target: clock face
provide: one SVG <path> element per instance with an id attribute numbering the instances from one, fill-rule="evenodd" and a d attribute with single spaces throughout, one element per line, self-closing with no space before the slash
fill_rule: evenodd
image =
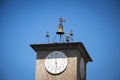
<path id="1" fill-rule="evenodd" d="M 58 74 L 62 72 L 66 69 L 67 65 L 67 57 L 66 56 L 63 52 L 59 51 L 55 51 L 53 52 L 52 52 L 46 57 L 45 62 L 45 66 L 47 71 L 53 74 Z"/>
<path id="2" fill-rule="evenodd" d="M 84 74 L 85 71 L 84 66 L 84 60 L 85 59 L 81 58 L 80 63 L 80 70 L 81 78 L 84 79 L 85 72 Z"/>

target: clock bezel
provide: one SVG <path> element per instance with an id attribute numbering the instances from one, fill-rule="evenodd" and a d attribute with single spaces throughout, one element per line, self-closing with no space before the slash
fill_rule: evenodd
<path id="1" fill-rule="evenodd" d="M 81 79 L 84 79 L 85 77 L 85 63 L 83 58 L 81 58 L 80 61 L 80 71 Z"/>
<path id="2" fill-rule="evenodd" d="M 56 75 L 61 73 L 64 72 L 66 69 L 67 68 L 67 64 L 69 63 L 67 62 L 67 56 L 65 55 L 65 53 L 63 53 L 62 51 L 53 51 L 51 52 L 47 55 L 46 59 L 45 59 L 44 64 L 45 64 L 45 68 L 47 70 L 47 72 L 49 72 L 50 74 L 53 74 Z M 64 68 L 62 68 L 62 70 L 57 72 L 57 71 L 54 71 L 52 72 L 51 70 L 48 69 L 48 67 L 47 67 L 47 61 L 49 56 L 51 56 L 52 54 L 56 54 L 57 53 L 57 54 L 62 54 L 64 56 L 65 64 L 62 63 L 61 65 L 64 65 Z M 56 59 L 55 58 L 59 58 L 54 56 L 52 58 Z M 62 57 L 63 58 L 63 57 Z M 50 65 L 50 64 L 49 64 Z M 61 67 L 61 66 L 60 67 Z M 63 67 L 63 66 L 62 66 Z"/>

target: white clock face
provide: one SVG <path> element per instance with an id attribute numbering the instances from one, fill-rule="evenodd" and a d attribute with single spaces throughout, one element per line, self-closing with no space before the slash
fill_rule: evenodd
<path id="1" fill-rule="evenodd" d="M 84 74 L 85 71 L 84 68 L 84 60 L 85 59 L 81 58 L 80 63 L 80 70 L 81 78 L 84 79 L 85 72 Z"/>
<path id="2" fill-rule="evenodd" d="M 63 52 L 59 51 L 55 51 L 53 52 L 52 52 L 46 57 L 45 62 L 45 66 L 47 71 L 53 74 L 58 74 L 62 72 L 66 69 L 67 65 L 67 57 L 66 56 Z"/>

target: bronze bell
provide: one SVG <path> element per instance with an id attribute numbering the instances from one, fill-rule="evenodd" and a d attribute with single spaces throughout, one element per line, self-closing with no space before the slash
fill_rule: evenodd
<path id="1" fill-rule="evenodd" d="M 58 27 L 58 32 L 57 30 L 56 34 L 61 34 L 59 35 L 64 34 L 63 25 L 60 23 Z"/>

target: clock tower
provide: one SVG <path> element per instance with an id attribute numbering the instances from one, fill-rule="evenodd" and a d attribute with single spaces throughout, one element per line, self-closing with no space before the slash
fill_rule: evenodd
<path id="1" fill-rule="evenodd" d="M 36 74 L 35 80 L 86 80 L 86 66 L 88 62 L 92 61 L 92 60 L 84 46 L 82 42 L 74 42 L 69 42 L 69 36 L 66 35 L 66 42 L 63 42 L 61 41 L 62 37 L 64 34 L 62 23 L 64 21 L 61 17 L 60 19 L 60 23 L 58 27 L 58 32 L 57 30 L 56 34 L 60 35 L 60 43 L 55 43 L 39 44 L 31 44 L 30 46 L 34 49 L 37 54 L 36 57 L 37 57 L 36 60 L 36 72 L 35 76 Z M 48 33 L 47 32 L 46 37 L 49 37 Z M 71 36 L 71 38 L 73 34 L 70 34 Z M 71 41 L 72 41 L 72 37 L 71 39 Z"/>

